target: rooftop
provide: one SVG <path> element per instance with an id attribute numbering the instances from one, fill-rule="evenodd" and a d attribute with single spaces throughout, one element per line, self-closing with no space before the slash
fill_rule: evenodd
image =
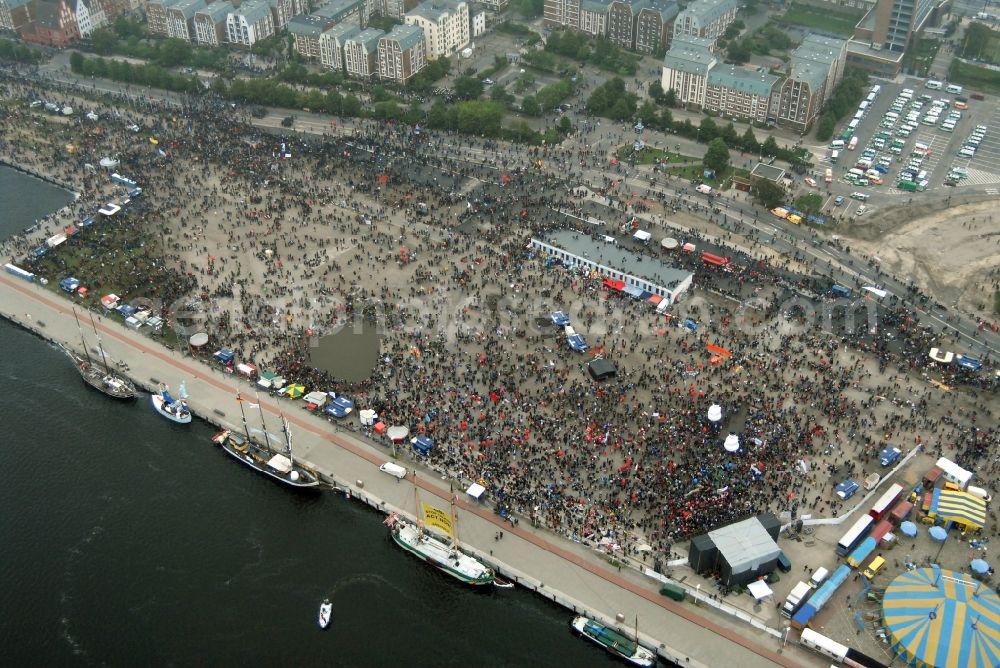
<path id="1" fill-rule="evenodd" d="M 244 0 L 238 9 L 231 10 L 231 13 L 244 17 L 249 23 L 253 23 L 266 15 L 270 15 L 270 4 L 265 0 Z"/>
<path id="2" fill-rule="evenodd" d="M 737 8 L 739 4 L 737 0 L 694 0 L 679 14 L 696 17 L 702 25 L 710 23 L 731 10 Z"/>
<path id="3" fill-rule="evenodd" d="M 215 23 L 225 21 L 228 14 L 234 11 L 234 6 L 227 0 L 220 2 L 216 2 L 198 11 L 198 14 L 207 15 Z"/>
<path id="4" fill-rule="evenodd" d="M 333 1 L 317 9 L 313 13 L 314 15 L 338 21 L 342 20 L 346 16 L 361 9 L 364 4 L 364 0 L 333 0 Z"/>
<path id="5" fill-rule="evenodd" d="M 330 18 L 309 14 L 311 15 L 301 15 L 293 17 L 289 22 L 287 27 L 290 33 L 309 37 L 318 38 L 323 31 L 331 22 Z"/>
<path id="6" fill-rule="evenodd" d="M 334 39 L 340 43 L 352 38 L 361 32 L 361 28 L 357 23 L 350 21 L 346 21 L 330 27 L 322 33 L 325 38 Z"/>
<path id="7" fill-rule="evenodd" d="M 187 20 L 193 17 L 195 13 L 206 8 L 207 6 L 205 0 L 180 0 L 173 3 L 168 7 L 168 11 L 180 12 Z"/>
<path id="8" fill-rule="evenodd" d="M 774 85 L 778 81 L 778 77 L 767 73 L 761 73 L 755 69 L 730 65 L 717 65 L 710 70 L 708 77 L 708 83 L 734 89 L 762 97 L 766 97 L 770 95 Z"/>
<path id="9" fill-rule="evenodd" d="M 461 4 L 466 4 L 461 0 L 429 0 L 431 1 L 421 3 L 405 14 L 409 16 L 417 16 L 428 20 L 437 23 L 445 16 L 453 13 Z"/>
<path id="10" fill-rule="evenodd" d="M 680 36 L 674 38 L 663 62 L 664 67 L 706 77 L 710 68 L 717 61 L 711 50 L 712 39 L 686 36 Z"/>
<path id="11" fill-rule="evenodd" d="M 709 536 L 721 555 L 735 572 L 746 570 L 753 564 L 775 558 L 780 550 L 757 517 L 751 518 L 716 529 L 708 533 Z"/>
<path id="12" fill-rule="evenodd" d="M 751 171 L 751 176 L 765 179 L 776 183 L 779 182 L 785 173 L 783 169 L 762 163 L 757 163 Z"/>
<path id="13" fill-rule="evenodd" d="M 344 41 L 362 44 L 368 53 L 373 53 L 377 51 L 377 45 L 380 38 L 386 34 L 382 30 L 375 28 L 367 28 Z"/>
<path id="14" fill-rule="evenodd" d="M 383 36 L 384 39 L 391 40 L 398 42 L 400 49 L 404 51 L 414 47 L 424 39 L 423 29 L 418 26 L 412 25 L 395 25 L 388 34 Z"/>
<path id="15" fill-rule="evenodd" d="M 635 253 L 622 246 L 605 243 L 571 230 L 559 230 L 539 238 L 539 240 L 562 249 L 572 254 L 598 263 L 614 270 L 640 278 L 646 281 L 672 290 L 681 282 L 691 276 L 691 272 L 673 267 L 659 260 Z"/>

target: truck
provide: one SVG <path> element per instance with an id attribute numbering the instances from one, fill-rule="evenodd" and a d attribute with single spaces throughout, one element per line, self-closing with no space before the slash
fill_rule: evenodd
<path id="1" fill-rule="evenodd" d="M 874 472 L 864 477 L 864 487 L 866 491 L 870 491 L 876 487 L 881 478 L 880 473 Z"/>
<path id="2" fill-rule="evenodd" d="M 786 598 L 782 606 L 780 613 L 785 618 L 791 619 L 807 600 L 813 590 L 808 583 L 800 581 L 795 586 Z"/>
<path id="3" fill-rule="evenodd" d="M 852 151 L 856 149 L 858 141 L 858 139 L 856 136 L 852 136 L 847 146 L 848 150 Z"/>
<path id="4" fill-rule="evenodd" d="M 902 451 L 896 447 L 887 447 L 881 451 L 879 458 L 880 458 L 880 462 L 883 467 L 889 467 L 896 463 L 902 457 Z"/>
<path id="5" fill-rule="evenodd" d="M 660 594 L 679 602 L 681 602 L 685 599 L 686 591 L 682 586 L 673 583 L 667 582 L 660 587 Z"/>
<path id="6" fill-rule="evenodd" d="M 712 189 L 710 185 L 704 184 L 700 184 L 696 186 L 695 190 L 700 193 L 705 194 L 712 194 Z"/>
<path id="7" fill-rule="evenodd" d="M 834 284 L 831 288 L 831 293 L 839 297 L 850 297 L 851 293 L 850 289 L 846 287 L 842 286 L 838 284 Z"/>

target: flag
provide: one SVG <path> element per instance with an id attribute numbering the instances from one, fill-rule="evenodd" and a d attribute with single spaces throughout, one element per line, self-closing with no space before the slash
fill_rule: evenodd
<path id="1" fill-rule="evenodd" d="M 454 534 L 450 515 L 439 509 L 428 504 L 424 503 L 423 508 L 425 521 L 425 525 L 431 527 L 435 527 L 443 531 L 450 536 Z"/>

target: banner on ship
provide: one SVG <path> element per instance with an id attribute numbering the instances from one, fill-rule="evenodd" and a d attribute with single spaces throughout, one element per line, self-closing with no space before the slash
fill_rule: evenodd
<path id="1" fill-rule="evenodd" d="M 425 519 L 425 525 L 429 527 L 435 527 L 443 531 L 450 536 L 453 535 L 452 521 L 448 513 L 425 503 L 423 508 Z"/>

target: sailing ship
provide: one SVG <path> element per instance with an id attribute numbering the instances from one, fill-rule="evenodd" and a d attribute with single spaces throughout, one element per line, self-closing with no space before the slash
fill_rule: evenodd
<path id="1" fill-rule="evenodd" d="M 189 424 L 192 420 L 192 415 L 185 400 L 186 398 L 185 393 L 181 393 L 181 398 L 175 399 L 169 394 L 169 389 L 166 385 L 160 384 L 160 394 L 152 394 L 151 399 L 154 409 L 162 416 L 174 422 L 182 424 Z"/>
<path id="2" fill-rule="evenodd" d="M 237 393 L 237 400 L 240 406 L 244 429 L 246 437 L 230 430 L 225 430 L 213 436 L 212 440 L 222 447 L 224 451 L 239 461 L 253 469 L 289 486 L 297 488 L 316 488 L 320 483 L 315 473 L 304 467 L 295 463 L 292 448 L 291 430 L 283 415 L 281 416 L 282 428 L 285 438 L 285 453 L 280 453 L 272 451 L 269 437 L 263 423 L 263 414 L 261 410 L 261 418 L 266 446 L 262 446 L 251 439 L 243 405 L 244 399 Z M 259 399 L 256 407 L 260 408 Z"/>
<path id="3" fill-rule="evenodd" d="M 62 348 L 74 363 L 84 382 L 91 387 L 112 398 L 124 400 L 130 400 L 136 397 L 136 389 L 130 380 L 112 371 L 108 363 L 98 334 L 98 348 L 103 361 L 103 368 L 96 365 L 91 359 L 75 308 L 74 315 L 80 332 L 85 358 L 65 347 Z M 94 323 L 95 336 L 97 331 Z"/>
<path id="4" fill-rule="evenodd" d="M 417 502 L 418 517 L 422 514 L 425 519 L 414 524 L 404 519 L 394 512 L 383 522 L 389 527 L 392 538 L 403 549 L 463 583 L 475 586 L 492 585 L 495 577 L 494 571 L 477 559 L 461 551 L 455 530 L 455 501 L 452 497 L 450 521 L 443 512 L 432 506 L 425 506 L 421 509 L 416 485 L 414 491 Z M 425 528 L 425 522 L 446 532 L 449 538 L 447 541 L 427 532 Z"/>
<path id="5" fill-rule="evenodd" d="M 575 632 L 607 650 L 611 654 L 624 660 L 632 665 L 644 667 L 653 667 L 656 663 L 656 656 L 653 652 L 638 644 L 637 640 L 632 639 L 610 627 L 582 616 L 576 616 L 571 623 L 571 629 Z M 636 639 L 638 634 L 636 628 Z"/>

